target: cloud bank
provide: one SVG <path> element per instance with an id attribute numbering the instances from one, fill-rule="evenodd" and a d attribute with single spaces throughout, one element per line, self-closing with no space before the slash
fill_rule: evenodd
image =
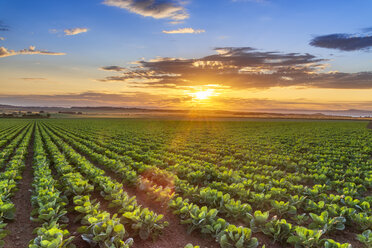
<path id="1" fill-rule="evenodd" d="M 12 50 L 8 50 L 8 49 L 4 47 L 0 47 L 0 57 L 7 57 L 17 55 L 32 55 L 36 54 L 43 55 L 65 55 L 65 53 L 56 52 L 52 52 L 43 50 L 36 50 L 34 46 L 31 46 L 27 49 L 23 49 L 18 51 Z"/>
<path id="2" fill-rule="evenodd" d="M 188 19 L 189 15 L 184 7 L 178 1 L 162 0 L 106 0 L 102 3 L 109 6 L 118 7 L 143 16 L 147 17 L 151 17 L 157 19 L 165 19 L 163 18 L 174 20 L 181 20 Z"/>
<path id="3" fill-rule="evenodd" d="M 185 101 L 189 101 L 192 97 L 188 96 L 180 96 L 158 95 L 141 92 L 132 92 L 110 93 L 97 92 L 87 91 L 88 92 L 59 94 L 16 94 L 0 94 L 0 104 L 24 105 L 29 106 L 62 106 L 66 107 L 75 106 L 115 106 L 152 107 L 170 107 L 174 104 L 181 103 Z"/>
<path id="4" fill-rule="evenodd" d="M 203 33 L 206 31 L 202 29 L 195 30 L 192 28 L 178 28 L 180 29 L 172 30 L 168 30 L 168 31 L 166 30 L 162 31 L 163 33 L 170 34 L 198 34 Z"/>
<path id="5" fill-rule="evenodd" d="M 102 70 L 111 71 L 115 72 L 115 74 L 99 80 L 105 82 L 113 81 L 126 83 L 127 86 L 136 87 L 171 88 L 208 85 L 206 84 L 221 85 L 233 89 L 263 88 L 296 86 L 316 88 L 351 89 L 372 89 L 372 71 L 354 73 L 332 72 L 325 72 L 324 70 L 327 66 L 327 60 L 310 54 L 270 52 L 263 52 L 250 47 L 223 47 L 214 49 L 216 53 L 205 57 L 189 59 L 171 58 L 158 58 L 147 61 L 138 61 L 136 66 L 126 68 L 118 66 L 101 67 Z"/>
<path id="6" fill-rule="evenodd" d="M 310 42 L 311 47 L 312 46 L 324 48 L 335 49 L 342 51 L 351 51 L 364 50 L 368 49 L 372 47 L 372 35 L 355 35 L 349 34 L 342 33 L 338 34 L 332 34 L 314 37 Z M 369 29 L 365 29 L 366 31 Z"/>
<path id="7" fill-rule="evenodd" d="M 78 34 L 87 32 L 89 30 L 86 28 L 73 28 L 71 29 L 65 29 L 64 31 L 65 35 L 76 35 Z"/>
<path id="8" fill-rule="evenodd" d="M 178 107 L 181 108 L 186 108 L 192 99 L 190 96 L 175 96 L 155 94 L 140 92 L 102 93 L 104 92 L 86 91 L 88 92 L 59 94 L 24 94 L 20 95 L 10 94 L 0 94 L 0 104 L 5 104 L 29 106 L 59 106 L 63 107 L 80 106 L 106 106 L 129 107 L 170 108 Z M 244 110 L 270 110 L 275 109 L 296 110 L 317 109 L 321 110 L 328 109 L 336 110 L 353 109 L 372 109 L 372 101 L 339 101 L 317 102 L 311 99 L 278 100 L 265 98 L 240 98 L 216 96 L 213 101 L 220 106 L 229 106 L 229 109 Z"/>

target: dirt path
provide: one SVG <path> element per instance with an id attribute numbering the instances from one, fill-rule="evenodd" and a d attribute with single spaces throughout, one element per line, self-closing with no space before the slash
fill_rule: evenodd
<path id="1" fill-rule="evenodd" d="M 32 136 L 28 147 L 28 151 L 26 159 L 26 165 L 24 170 L 22 174 L 22 178 L 17 186 L 19 190 L 17 191 L 12 199 L 16 209 L 16 216 L 14 221 L 9 223 L 6 228 L 10 232 L 9 235 L 4 238 L 5 243 L 5 247 L 10 248 L 28 247 L 28 242 L 34 238 L 33 231 L 38 225 L 30 220 L 30 215 L 32 210 L 31 201 L 31 190 L 33 178 L 32 162 L 33 158 L 34 129 L 32 131 Z"/>

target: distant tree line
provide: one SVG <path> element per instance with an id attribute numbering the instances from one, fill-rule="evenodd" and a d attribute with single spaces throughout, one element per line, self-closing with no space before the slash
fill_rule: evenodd
<path id="1" fill-rule="evenodd" d="M 44 113 L 44 111 L 40 111 L 39 113 L 34 113 L 30 111 L 26 112 L 25 112 L 17 111 L 19 112 L 6 113 L 2 113 L 0 116 L 0 118 L 50 118 L 51 114 L 49 113 Z"/>

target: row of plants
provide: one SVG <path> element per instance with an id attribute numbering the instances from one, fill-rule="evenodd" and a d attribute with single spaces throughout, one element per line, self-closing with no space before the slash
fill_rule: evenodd
<path id="1" fill-rule="evenodd" d="M 122 248 L 130 248 L 133 244 L 133 240 L 128 234 L 120 220 L 116 215 L 110 216 L 110 213 L 101 209 L 99 204 L 95 200 L 91 200 L 90 192 L 94 191 L 94 187 L 78 172 L 69 164 L 63 154 L 61 154 L 58 148 L 47 134 L 45 130 L 41 129 L 41 135 L 50 157 L 53 162 L 57 172 L 61 179 L 61 182 L 64 187 L 64 195 L 73 199 L 74 210 L 80 214 L 76 220 L 79 220 L 82 225 L 78 230 L 81 235 L 82 239 L 89 243 L 93 247 Z"/>
<path id="2" fill-rule="evenodd" d="M 22 179 L 22 172 L 25 166 L 25 162 L 26 156 L 28 152 L 28 148 L 34 126 L 33 124 L 28 126 L 28 128 L 24 129 L 16 138 L 12 140 L 4 150 L 5 150 L 3 154 L 6 164 L 5 170 L 1 172 L 0 177 L 0 247 L 5 245 L 3 239 L 8 233 L 6 229 L 7 221 L 11 221 L 15 219 L 16 210 L 14 203 L 12 203 L 11 199 L 17 189 L 17 185 L 18 181 Z"/>
<path id="3" fill-rule="evenodd" d="M 123 190 L 124 186 L 111 178 L 105 175 L 104 171 L 96 167 L 73 149 L 66 144 L 62 140 L 52 133 L 47 131 L 54 141 L 59 144 L 60 147 L 67 156 L 72 162 L 74 164 L 101 190 L 101 195 L 107 200 L 111 202 L 110 206 L 116 208 L 115 210 L 120 214 L 122 223 L 131 230 L 131 236 L 139 236 L 140 238 L 145 240 L 149 238 L 155 239 L 160 235 L 162 231 L 168 224 L 167 222 L 163 220 L 163 215 L 159 215 L 137 204 L 135 197 L 129 197 L 127 193 Z"/>
<path id="4" fill-rule="evenodd" d="M 49 160 L 48 159 L 44 149 L 40 134 L 39 127 L 36 125 L 34 137 L 34 141 L 33 174 L 34 178 L 32 183 L 33 191 L 31 201 L 33 208 L 31 215 L 31 220 L 41 224 L 33 231 L 37 235 L 34 239 L 30 241 L 29 248 L 50 248 L 54 247 L 63 248 L 72 247 L 71 243 L 74 238 L 66 228 L 69 221 L 66 215 L 67 211 L 66 206 L 68 203 L 67 197 L 58 189 L 58 182 L 53 178 Z"/>
<path id="5" fill-rule="evenodd" d="M 3 149 L 0 151 L 0 168 L 3 168 L 8 161 L 13 152 L 18 146 L 24 136 L 27 132 L 26 130 L 29 128 L 23 128 L 21 132 L 18 130 L 16 130 L 10 133 L 5 135 L 6 137 L 4 140 Z M 4 146 L 6 143 L 8 145 Z"/>

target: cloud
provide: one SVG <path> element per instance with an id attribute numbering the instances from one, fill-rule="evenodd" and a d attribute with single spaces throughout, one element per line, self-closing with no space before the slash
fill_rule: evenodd
<path id="1" fill-rule="evenodd" d="M 335 110 L 358 109 L 372 109 L 372 101 L 336 101 L 318 102 L 311 99 L 307 99 L 279 100 L 272 99 L 266 98 L 249 98 L 221 97 L 216 99 L 215 98 L 215 102 L 223 106 L 228 106 L 233 109 L 247 110 L 260 111 L 269 111 L 278 110 L 274 112 L 287 112 L 291 110 L 296 110 L 299 112 L 313 111 L 328 110 Z"/>
<path id="2" fill-rule="evenodd" d="M 180 28 L 175 30 L 171 30 L 165 31 L 167 30 L 162 31 L 163 33 L 170 34 L 198 34 L 203 33 L 206 31 L 202 29 L 195 30 L 192 28 Z"/>
<path id="3" fill-rule="evenodd" d="M 179 108 L 184 109 L 192 106 L 193 96 L 172 96 L 164 94 L 154 94 L 142 92 L 126 92 L 112 93 L 88 91 L 79 93 L 53 94 L 0 94 L 0 104 L 7 104 L 20 106 L 58 106 L 62 107 L 81 106 L 99 106 L 134 107 L 161 108 Z M 334 110 L 357 109 L 372 109 L 372 101 L 337 101 L 317 102 L 312 99 L 277 100 L 268 98 L 245 98 L 216 96 L 213 99 L 215 106 L 220 106 L 230 110 L 232 109 L 250 111 L 254 110 L 259 111 L 270 111 L 276 109 L 281 112 L 291 110 L 319 110 L 330 109 Z"/>
<path id="4" fill-rule="evenodd" d="M 372 27 L 370 27 L 362 29 L 362 31 L 368 33 L 368 32 L 372 32 Z"/>
<path id="5" fill-rule="evenodd" d="M 4 47 L 0 47 L 0 57 L 5 57 L 17 55 L 26 55 L 26 54 L 30 55 L 34 54 L 47 55 L 65 55 L 65 53 L 55 52 L 46 51 L 42 50 L 36 50 L 34 46 L 31 46 L 27 49 L 23 49 L 18 51 L 12 50 L 8 50 L 8 49 Z"/>
<path id="6" fill-rule="evenodd" d="M 107 66 L 99 68 L 104 71 L 117 71 L 115 72 L 123 71 L 127 70 L 127 68 L 118 66 Z"/>
<path id="7" fill-rule="evenodd" d="M 0 41 L 1 39 L 2 41 L 6 39 L 4 37 L 0 37 Z"/>
<path id="8" fill-rule="evenodd" d="M 9 27 L 8 26 L 4 24 L 4 22 L 0 20 L 0 31 L 9 31 Z"/>
<path id="9" fill-rule="evenodd" d="M 35 81 L 48 80 L 45 78 L 34 78 L 29 77 L 25 78 L 19 78 L 26 81 Z"/>
<path id="10" fill-rule="evenodd" d="M 354 73 L 332 72 L 326 72 L 327 60 L 310 54 L 267 52 L 257 50 L 250 47 L 221 47 L 215 49 L 215 54 L 199 58 L 188 59 L 180 58 L 157 58 L 146 61 L 138 61 L 135 66 L 127 67 L 119 67 L 113 66 L 107 67 L 117 74 L 99 80 L 105 82 L 122 82 L 131 87 L 166 88 L 171 88 L 197 86 L 212 84 L 218 84 L 233 89 L 283 87 L 296 86 L 316 88 L 355 89 L 372 89 L 372 71 Z"/>
<path id="11" fill-rule="evenodd" d="M 310 41 L 310 45 L 317 47 L 333 49 L 344 51 L 349 51 L 366 50 L 372 47 L 372 35 L 355 35 L 342 33 L 340 34 L 332 34 L 328 35 L 318 36 L 314 38 Z"/>
<path id="12" fill-rule="evenodd" d="M 54 34 L 58 33 L 60 31 L 57 29 L 49 29 L 49 31 L 48 29 L 49 33 Z"/>
<path id="13" fill-rule="evenodd" d="M 270 4 L 270 1 L 268 0 L 230 0 L 233 2 L 248 2 L 261 4 L 266 5 Z"/>
<path id="14" fill-rule="evenodd" d="M 146 17 L 151 17 L 157 19 L 164 19 L 164 18 L 178 21 L 186 19 L 190 16 L 189 15 L 184 7 L 179 1 L 162 0 L 104 0 L 103 4 L 110 6 L 115 6 Z"/>
<path id="15" fill-rule="evenodd" d="M 86 28 L 73 28 L 71 29 L 65 29 L 64 31 L 65 35 L 76 35 L 78 34 L 87 32 L 89 30 Z"/>
<path id="16" fill-rule="evenodd" d="M 184 22 L 184 21 L 171 21 L 167 23 L 174 25 L 185 23 Z"/>
<path id="17" fill-rule="evenodd" d="M 65 107 L 76 106 L 109 106 L 132 107 L 170 107 L 183 102 L 191 100 L 191 96 L 171 96 L 163 94 L 158 95 L 141 92 L 131 92 L 111 93 L 87 91 L 87 92 L 76 93 L 56 94 L 45 95 L 39 94 L 24 94 L 20 95 L 4 94 L 0 94 L 0 103 L 5 104 L 35 106 L 61 106 Z"/>

